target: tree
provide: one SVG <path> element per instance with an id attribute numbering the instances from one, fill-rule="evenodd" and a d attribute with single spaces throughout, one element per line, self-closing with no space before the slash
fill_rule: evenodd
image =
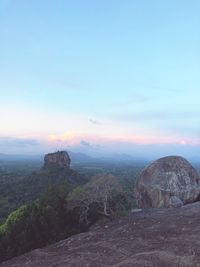
<path id="1" fill-rule="evenodd" d="M 65 238 L 71 234 L 79 232 L 78 228 L 72 230 L 72 224 L 71 220 L 73 220 L 67 212 L 66 204 L 66 194 L 62 190 L 54 188 L 55 189 L 50 188 L 48 192 L 40 199 L 30 204 L 24 205 L 19 208 L 10 214 L 4 224 L 0 226 L 0 262 L 4 260 L 23 253 L 32 249 L 44 246 L 45 245 L 59 240 Z"/>
<path id="2" fill-rule="evenodd" d="M 89 224 L 91 223 L 90 217 L 96 217 L 97 220 L 99 216 L 111 217 L 109 216 L 113 215 L 116 211 L 116 206 L 114 202 L 114 198 L 121 196 L 122 197 L 120 201 L 124 201 L 123 197 L 123 189 L 116 177 L 110 174 L 99 174 L 92 177 L 91 181 L 84 185 L 73 190 L 68 196 L 67 200 L 68 204 L 68 208 L 72 210 L 78 210 L 79 214 L 79 220 L 80 224 L 84 223 Z"/>

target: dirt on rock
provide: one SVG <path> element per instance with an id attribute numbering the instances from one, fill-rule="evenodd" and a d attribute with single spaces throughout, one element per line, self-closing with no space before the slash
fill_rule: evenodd
<path id="1" fill-rule="evenodd" d="M 111 222 L 100 228 L 94 229 L 89 232 L 76 235 L 67 239 L 41 249 L 37 249 L 8 261 L 0 264 L 1 267 L 66 267 L 70 266 L 77 267 L 101 267 L 105 266 L 122 267 L 186 267 L 200 267 L 200 202 L 186 205 L 180 208 L 148 209 L 132 213 L 125 218 Z"/>

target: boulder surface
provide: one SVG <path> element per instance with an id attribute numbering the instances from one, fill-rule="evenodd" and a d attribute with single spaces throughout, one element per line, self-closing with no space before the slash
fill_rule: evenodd
<path id="1" fill-rule="evenodd" d="M 144 169 L 141 173 L 137 181 L 135 186 L 134 193 L 138 207 L 143 208 L 174 207 L 178 207 L 183 205 L 189 203 L 195 202 L 199 197 L 200 191 L 200 179 L 197 172 L 187 160 L 182 157 L 176 156 L 170 156 L 161 158 L 151 164 Z"/>
<path id="2" fill-rule="evenodd" d="M 200 248 L 199 244 L 200 236 L 200 202 L 196 202 L 179 208 L 151 209 L 145 209 L 139 212 L 135 212 L 126 217 L 108 223 L 102 228 L 97 228 L 85 233 L 72 236 L 59 242 L 43 248 L 34 250 L 30 252 L 0 264 L 0 267 L 95 267 L 200 267 Z"/>

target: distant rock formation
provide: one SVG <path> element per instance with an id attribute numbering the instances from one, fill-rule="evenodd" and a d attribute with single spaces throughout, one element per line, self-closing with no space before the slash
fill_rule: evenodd
<path id="1" fill-rule="evenodd" d="M 44 164 L 43 169 L 51 169 L 53 167 L 61 167 L 67 169 L 71 168 L 70 167 L 70 163 L 71 161 L 69 156 L 67 152 L 65 151 L 58 151 L 58 152 L 46 154 L 44 158 Z"/>
<path id="2" fill-rule="evenodd" d="M 196 171 L 187 160 L 181 157 L 175 156 L 169 156 L 157 160 L 143 170 L 135 185 L 134 194 L 139 208 L 143 208 L 172 207 L 178 207 L 183 205 L 189 203 L 195 202 L 199 196 L 200 192 L 200 179 Z"/>

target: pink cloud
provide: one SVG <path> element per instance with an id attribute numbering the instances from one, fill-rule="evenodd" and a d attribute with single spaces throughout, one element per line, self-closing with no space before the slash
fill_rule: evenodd
<path id="1" fill-rule="evenodd" d="M 167 136 L 148 134 L 150 135 L 116 135 L 108 136 L 83 134 L 71 132 L 66 132 L 62 134 L 50 134 L 48 137 L 48 142 L 51 143 L 58 143 L 62 144 L 71 145 L 71 146 L 80 144 L 81 141 L 84 140 L 90 143 L 95 143 L 108 145 L 110 142 L 110 144 L 115 143 L 127 143 L 139 145 L 169 144 L 190 145 L 200 145 L 200 139 L 192 139 L 176 136 Z"/>

